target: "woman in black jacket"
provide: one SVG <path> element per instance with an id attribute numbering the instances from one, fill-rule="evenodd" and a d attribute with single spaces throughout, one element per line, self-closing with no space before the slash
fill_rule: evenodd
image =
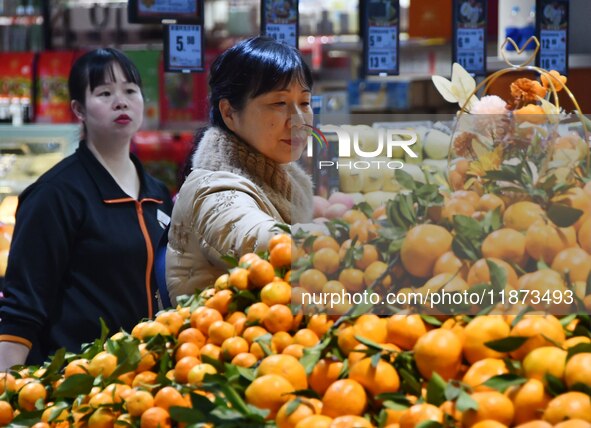
<path id="1" fill-rule="evenodd" d="M 80 57 L 73 65 L 69 79 L 69 88 L 73 112 L 83 124 L 83 137 L 76 152 L 53 167 L 20 195 L 15 228 L 5 280 L 4 298 L 0 302 L 0 371 L 17 364 L 39 364 L 61 347 L 79 353 L 81 344 L 92 341 L 100 335 L 100 318 L 113 332 L 121 328 L 129 330 L 143 317 L 152 317 L 157 307 L 153 277 L 154 249 L 169 220 L 172 204 L 169 193 L 164 184 L 145 173 L 139 161 L 130 152 L 130 140 L 142 123 L 144 103 L 139 72 L 133 63 L 121 52 L 109 48 L 95 50 Z"/>

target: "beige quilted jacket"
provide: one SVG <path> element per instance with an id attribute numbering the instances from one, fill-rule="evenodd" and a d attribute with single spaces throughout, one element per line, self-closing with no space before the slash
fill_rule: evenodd
<path id="1" fill-rule="evenodd" d="M 227 271 L 228 265 L 220 259 L 224 254 L 238 257 L 248 252 L 264 251 L 271 236 L 278 231 L 271 231 L 276 223 L 292 224 L 310 222 L 312 217 L 312 184 L 310 179 L 297 164 L 280 165 L 261 154 L 232 135 L 217 128 L 210 128 L 204 135 L 193 158 L 193 170 L 181 188 L 173 210 L 166 257 L 166 277 L 169 294 L 174 305 L 178 296 L 193 293 L 214 283 L 217 277 Z"/>

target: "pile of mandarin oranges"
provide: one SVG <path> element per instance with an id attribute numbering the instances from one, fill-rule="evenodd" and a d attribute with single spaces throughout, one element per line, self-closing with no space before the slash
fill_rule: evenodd
<path id="1" fill-rule="evenodd" d="M 65 427 L 206 427 L 353 428 L 374 427 L 387 428 L 436 427 L 501 428 L 591 427 L 591 331 L 589 280 L 591 269 L 591 186 L 570 188 L 559 201 L 583 212 L 573 224 L 562 228 L 549 220 L 544 207 L 529 200 L 508 200 L 495 195 L 462 190 L 446 194 L 440 207 L 429 211 L 427 221 L 408 228 L 396 248 L 384 247 L 383 221 L 388 215 L 387 205 L 371 211 L 353 208 L 324 233 L 293 235 L 278 233 L 270 241 L 264 254 L 246 254 L 206 289 L 180 300 L 177 307 L 161 311 L 154 319 L 140 321 L 132 331 L 105 335 L 75 354 L 59 352 L 41 367 L 17 367 L 0 375 L 0 426 Z M 397 293 L 456 292 L 470 291 L 474 287 L 500 285 L 506 290 L 571 290 L 575 303 L 522 300 L 511 306 L 497 304 L 479 312 L 427 312 L 409 303 L 385 311 L 344 302 L 328 307 L 322 303 L 304 304 L 305 293 L 354 294 L 378 286 Z M 453 217 L 460 216 L 481 222 L 494 211 L 499 219 L 481 234 L 457 243 L 462 232 Z M 460 250 L 474 247 L 473 253 Z"/>

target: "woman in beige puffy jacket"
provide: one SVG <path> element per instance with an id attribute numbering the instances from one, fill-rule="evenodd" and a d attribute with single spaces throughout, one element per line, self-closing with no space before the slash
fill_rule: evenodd
<path id="1" fill-rule="evenodd" d="M 309 69 L 296 49 L 266 37 L 253 37 L 237 44 L 219 56 L 213 64 L 210 73 L 210 127 L 199 142 L 192 160 L 192 171 L 181 188 L 172 215 L 166 259 L 166 282 L 173 306 L 178 295 L 191 294 L 214 283 L 215 279 L 227 270 L 228 266 L 221 258 L 225 255 L 241 256 L 246 253 L 264 251 L 276 223 L 294 224 L 310 222 L 312 218 L 312 182 L 296 163 L 305 148 L 308 126 L 312 120 L 311 98 L 312 78 Z"/>

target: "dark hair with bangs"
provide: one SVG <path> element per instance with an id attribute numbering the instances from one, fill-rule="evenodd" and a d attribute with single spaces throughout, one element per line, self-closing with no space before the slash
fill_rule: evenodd
<path id="1" fill-rule="evenodd" d="M 68 84 L 70 99 L 78 101 L 84 106 L 85 104 L 86 88 L 89 87 L 91 92 L 98 86 L 104 84 L 108 78 L 115 82 L 113 66 L 119 65 L 124 75 L 127 82 L 137 84 L 141 88 L 142 86 L 140 74 L 136 66 L 127 56 L 117 49 L 109 48 L 100 48 L 84 54 L 75 61 L 70 72 Z"/>
<path id="2" fill-rule="evenodd" d="M 244 40 L 222 53 L 213 63 L 210 72 L 209 84 L 210 90 L 210 121 L 212 125 L 229 131 L 224 122 L 219 107 L 219 102 L 225 98 L 236 111 L 242 110 L 249 98 L 253 98 L 274 90 L 285 89 L 294 79 L 304 87 L 311 90 L 313 85 L 312 76 L 309 68 L 296 48 L 277 42 L 273 39 L 265 36 L 256 36 Z"/>

